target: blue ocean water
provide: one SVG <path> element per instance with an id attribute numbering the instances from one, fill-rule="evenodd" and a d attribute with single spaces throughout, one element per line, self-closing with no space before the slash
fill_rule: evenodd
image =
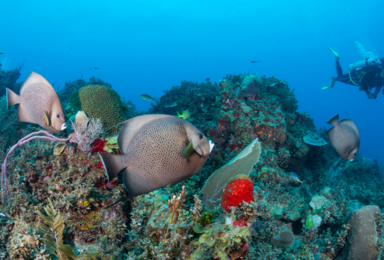
<path id="1" fill-rule="evenodd" d="M 138 96 L 145 93 L 159 98 L 164 90 L 179 84 L 183 80 L 203 82 L 207 77 L 214 81 L 220 81 L 226 74 L 253 73 L 260 75 L 273 76 L 286 81 L 294 88 L 300 111 L 307 111 L 315 121 L 317 127 L 322 128 L 333 115 L 340 113 L 342 118 L 347 117 L 343 110 L 347 111 L 359 128 L 361 137 L 360 154 L 365 157 L 376 158 L 384 164 L 384 109 L 384 96 L 380 93 L 376 100 L 370 100 L 354 86 L 337 83 L 334 89 L 322 90 L 336 73 L 333 55 L 326 48 L 331 47 L 340 53 L 342 67 L 346 73 L 348 65 L 364 58 L 361 48 L 355 42 L 361 43 L 365 50 L 384 57 L 384 37 L 382 33 L 384 2 L 371 0 L 359 1 L 302 0 L 298 1 L 250 1 L 246 0 L 216 1 L 70 1 L 2 1 L 0 12 L 0 48 L 5 54 L 0 56 L 3 64 L 11 69 L 26 61 L 22 71 L 21 81 L 25 79 L 31 70 L 41 74 L 57 87 L 62 87 L 66 81 L 72 81 L 82 76 L 86 80 L 94 75 L 110 83 L 119 94 L 134 103 L 139 110 L 147 110 L 151 105 Z M 253 64 L 251 60 L 259 60 L 262 62 Z"/>

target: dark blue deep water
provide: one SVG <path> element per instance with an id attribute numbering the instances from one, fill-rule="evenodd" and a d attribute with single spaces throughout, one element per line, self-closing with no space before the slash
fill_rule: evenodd
<path id="1" fill-rule="evenodd" d="M 296 1 L 250 1 L 244 0 L 194 1 L 38 1 L 2 1 L 0 7 L 0 48 L 5 54 L 0 56 L 4 68 L 13 69 L 26 59 L 20 80 L 24 80 L 31 70 L 41 74 L 57 87 L 62 87 L 66 81 L 72 81 L 82 76 L 86 80 L 94 75 L 110 83 L 119 94 L 134 103 L 139 110 L 147 110 L 151 104 L 138 96 L 145 93 L 155 97 L 161 97 L 163 90 L 179 84 L 183 80 L 203 82 L 207 77 L 214 81 L 219 81 L 227 74 L 250 73 L 277 77 L 288 82 L 294 88 L 300 111 L 307 111 L 315 121 L 317 127 L 321 129 L 334 114 L 341 113 L 341 118 L 347 117 L 343 109 L 351 116 L 359 128 L 361 136 L 361 156 L 378 159 L 384 164 L 384 97 L 381 93 L 376 100 L 369 100 L 363 92 L 358 91 L 357 87 L 337 83 L 334 89 L 321 91 L 321 87 L 328 85 L 331 77 L 336 75 L 333 55 L 326 48 L 331 47 L 340 53 L 342 67 L 346 73 L 348 65 L 364 58 L 365 52 L 371 52 L 377 56 L 384 56 L 384 37 L 382 31 L 384 23 L 384 1 L 375 0 L 355 1 L 306 0 Z M 260 63 L 252 64 L 251 60 L 260 60 Z"/>

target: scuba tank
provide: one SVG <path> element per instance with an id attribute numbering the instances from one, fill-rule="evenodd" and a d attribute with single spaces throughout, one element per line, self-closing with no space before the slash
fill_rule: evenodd
<path id="1" fill-rule="evenodd" d="M 349 66 L 349 70 L 352 71 L 356 71 L 357 69 L 366 67 L 376 65 L 381 65 L 381 61 L 377 58 L 367 58 L 367 59 L 359 61 L 356 62 L 350 65 Z"/>
<path id="2" fill-rule="evenodd" d="M 358 61 L 354 63 L 349 65 L 349 77 L 351 82 L 356 85 L 360 85 L 352 79 L 351 73 L 356 73 L 357 70 L 367 67 L 377 65 L 381 68 L 382 68 L 382 72 L 381 75 L 384 75 L 384 70 L 382 66 L 382 61 L 378 58 L 366 58 L 368 59 Z"/>

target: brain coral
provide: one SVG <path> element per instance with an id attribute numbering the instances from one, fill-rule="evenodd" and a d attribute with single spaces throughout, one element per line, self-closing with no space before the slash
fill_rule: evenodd
<path id="1" fill-rule="evenodd" d="M 104 125 L 105 129 L 107 129 L 118 123 L 122 122 L 124 119 L 124 107 L 120 97 L 117 92 L 108 87 L 100 85 L 90 85 L 81 88 L 73 93 L 69 100 L 69 105 L 72 111 L 83 111 L 87 114 L 89 118 L 100 118 L 100 119 Z M 107 135 L 116 135 L 119 129 L 115 128 L 108 131 Z"/>

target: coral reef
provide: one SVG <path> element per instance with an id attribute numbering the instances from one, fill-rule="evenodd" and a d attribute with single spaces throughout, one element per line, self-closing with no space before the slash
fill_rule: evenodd
<path id="1" fill-rule="evenodd" d="M 91 149 L 80 150 L 81 138 L 68 149 L 61 149 L 53 155 L 54 144 L 41 140 L 35 140 L 17 148 L 8 161 L 10 201 L 0 206 L 0 255 L 6 259 L 52 259 L 55 255 L 42 240 L 43 235 L 38 228 L 44 221 L 38 213 L 52 200 L 53 209 L 62 215 L 65 226 L 63 233 L 63 244 L 71 246 L 79 259 L 304 259 L 348 259 L 370 250 L 365 256 L 375 260 L 382 249 L 383 218 L 381 212 L 384 208 L 383 171 L 376 161 L 356 156 L 354 162 L 344 162 L 334 151 L 324 130 L 317 131 L 309 114 L 305 112 L 297 112 L 298 105 L 293 92 L 285 81 L 245 73 L 245 75 L 228 75 L 218 83 L 212 83 L 209 79 L 201 83 L 183 81 L 180 86 L 172 87 L 144 113 L 176 114 L 186 110 L 190 112 L 187 119 L 216 144 L 205 165 L 199 173 L 180 183 L 167 186 L 105 210 L 99 210 L 127 195 L 120 178 L 108 184 L 96 152 L 101 151 L 119 154 L 116 137 L 105 138 L 101 136 L 90 143 Z M 228 193 L 237 192 L 236 187 L 223 191 L 229 179 L 241 172 L 253 182 L 252 198 L 223 208 L 220 204 L 228 202 Z M 249 145 L 254 144 L 258 143 L 257 149 L 249 149 Z M 80 109 L 73 109 L 73 115 Z M 214 196 L 214 204 L 209 200 Z"/>
<path id="2" fill-rule="evenodd" d="M 65 149 L 59 156 L 53 155 L 54 143 L 44 140 L 34 140 L 16 149 L 17 153 L 12 155 L 8 161 L 9 187 L 10 198 L 7 204 L 2 204 L 0 210 L 7 213 L 9 217 L 0 217 L 0 249 L 7 259 L 6 254 L 13 259 L 35 259 L 40 254 L 46 255 L 44 259 L 54 259 L 54 255 L 45 247 L 51 245 L 38 242 L 43 235 L 38 227 L 44 221 L 39 216 L 38 212 L 43 210 L 44 204 L 48 204 L 50 198 L 55 211 L 59 210 L 66 227 L 63 233 L 63 242 L 72 246 L 78 256 L 88 260 L 94 257 L 123 257 L 123 240 L 127 231 L 127 217 L 123 212 L 123 208 L 121 204 L 107 210 L 100 211 L 100 209 L 125 196 L 125 188 L 121 186 L 107 185 L 104 169 L 100 168 L 98 157 L 84 153 L 74 143 L 69 150 Z M 20 223 L 20 232 L 16 228 L 16 223 Z"/>
<path id="3" fill-rule="evenodd" d="M 0 62 L 0 87 L 1 85 L 0 92 L 0 97 L 6 94 L 5 88 L 9 88 L 10 89 L 16 93 L 19 93 L 19 91 L 23 82 L 17 82 L 17 81 L 21 75 L 21 73 L 20 72 L 24 64 L 22 64 L 18 67 L 12 70 L 3 70 Z"/>
<path id="4" fill-rule="evenodd" d="M 383 218 L 380 209 L 376 206 L 366 206 L 354 212 L 349 223 L 351 228 L 349 237 L 348 237 L 346 246 L 343 250 L 342 254 L 336 259 L 341 260 L 355 260 L 362 259 L 373 260 L 377 259 L 383 248 L 383 239 L 381 238 L 383 225 Z"/>
<path id="5" fill-rule="evenodd" d="M 90 78 L 88 82 L 87 82 L 81 78 L 78 79 L 73 81 L 66 81 L 64 87 L 60 88 L 61 87 L 58 87 L 57 92 L 58 95 L 64 107 L 65 107 L 68 101 L 74 92 L 78 90 L 83 87 L 91 85 L 100 85 L 112 88 L 111 84 L 103 81 L 103 80 L 94 76 Z"/>
<path id="6" fill-rule="evenodd" d="M 2 96 L 1 98 L 0 96 L 0 160 L 3 160 L 5 157 L 5 149 L 9 146 L 16 142 L 16 141 L 20 136 L 20 132 L 18 128 L 18 125 L 14 123 L 17 119 L 16 113 L 16 109 L 13 107 L 9 109 L 7 109 L 7 103 L 6 96 Z"/>
<path id="7" fill-rule="evenodd" d="M 123 104 L 117 92 L 108 87 L 99 85 L 91 85 L 82 88 L 72 94 L 65 109 L 66 116 L 69 117 L 73 116 L 79 111 L 83 111 L 91 119 L 100 119 L 105 129 L 107 129 L 107 134 L 111 136 L 116 135 L 119 129 L 117 128 L 108 129 L 121 122 L 124 121 L 124 115 L 126 108 Z"/>
<path id="8" fill-rule="evenodd" d="M 58 86 L 57 93 L 64 107 L 66 107 L 70 98 L 73 94 L 75 92 L 86 86 L 95 85 L 104 86 L 109 88 L 113 88 L 111 84 L 103 81 L 102 79 L 93 76 L 87 82 L 81 78 L 77 79 L 77 80 L 65 82 L 65 86 L 61 88 Z M 126 101 L 123 97 L 121 100 L 123 108 L 124 118 L 125 120 L 137 115 L 138 113 L 135 106 L 130 100 Z M 71 111 L 71 115 L 75 115 L 77 111 Z"/>

